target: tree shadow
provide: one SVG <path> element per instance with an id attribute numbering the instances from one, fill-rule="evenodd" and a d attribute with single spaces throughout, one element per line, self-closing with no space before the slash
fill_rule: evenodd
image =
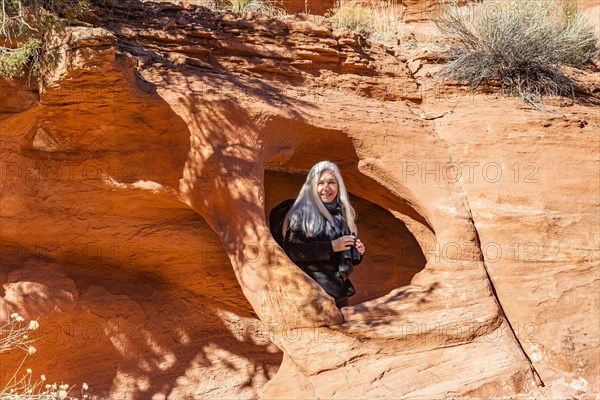
<path id="1" fill-rule="evenodd" d="M 220 380 L 225 372 L 242 379 L 238 387 L 256 387 L 256 373 L 266 379 L 281 361 L 281 355 L 258 329 L 256 334 L 247 330 L 248 320 L 238 324 L 243 332 L 237 332 L 235 326 L 241 315 L 252 320 L 254 315 L 241 290 L 228 258 L 206 261 L 201 250 L 192 250 L 195 238 L 209 237 L 213 249 L 220 249 L 251 267 L 268 257 L 277 258 L 277 249 L 254 249 L 248 240 L 266 227 L 265 198 L 270 202 L 270 188 L 265 195 L 265 168 L 274 152 L 272 137 L 259 135 L 286 121 L 302 121 L 310 131 L 310 122 L 297 108 L 309 109 L 315 105 L 300 98 L 292 99 L 278 83 L 303 83 L 302 79 L 293 74 L 269 83 L 238 70 L 230 72 L 217 56 L 233 51 L 230 47 L 216 44 L 215 39 L 197 40 L 195 46 L 212 40 L 217 53 L 202 67 L 170 61 L 158 53 L 180 52 L 177 34 L 163 28 L 183 8 L 154 4 L 127 10 L 113 1 L 95 1 L 102 11 L 98 24 L 113 32 L 118 38 L 119 51 L 139 57 L 147 56 L 151 62 L 142 65 L 138 77 L 148 82 L 149 93 L 159 95 L 176 113 L 171 122 L 182 129 L 177 138 L 189 137 L 190 142 L 168 167 L 185 178 L 178 189 L 198 196 L 193 210 L 179 211 L 190 204 L 146 193 L 135 200 L 149 209 L 165 206 L 167 213 L 178 213 L 180 219 L 139 222 L 139 226 L 127 228 L 128 242 L 135 238 L 159 251 L 140 250 L 144 258 L 124 263 L 106 261 L 62 262 L 51 257 L 40 260 L 73 282 L 77 299 L 61 317 L 51 315 L 62 324 L 76 324 L 75 333 L 66 335 L 72 341 L 47 343 L 46 349 L 59 345 L 69 364 L 83 367 L 69 376 L 78 381 L 90 371 L 102 375 L 95 384 L 99 391 L 131 391 L 132 398 L 147 398 L 159 393 L 176 397 L 181 394 L 179 385 L 202 385 L 203 380 Z M 381 285 L 374 285 L 361 294 L 365 300 L 388 292 L 391 288 L 409 281 L 423 261 L 414 237 L 403 224 L 374 202 L 353 198 L 361 214 L 375 215 L 376 219 L 362 221 L 373 264 L 358 281 L 373 281 L 371 273 L 375 269 Z M 201 28 L 195 33 L 201 37 L 201 30 L 221 30 L 226 21 L 224 16 L 199 11 L 191 20 Z M 160 27 L 156 36 L 141 38 L 153 50 L 140 54 L 139 44 L 125 34 L 127 27 Z M 338 136 L 343 147 L 334 153 L 347 163 L 346 169 L 355 168 L 358 159 L 348 138 L 341 132 L 326 131 Z M 82 349 L 76 331 L 85 332 L 96 323 L 102 334 Z M 390 253 L 385 247 L 389 224 L 396 245 L 409 247 L 406 256 Z M 308 280 L 298 281 L 284 278 L 280 281 L 291 288 L 290 299 L 310 287 Z M 328 151 L 325 147 L 302 159 L 290 158 L 287 165 L 299 166 L 301 162 L 315 161 Z M 143 171 L 126 182 L 160 178 L 161 169 Z M 388 305 L 410 297 L 403 289 L 384 300 Z M 315 300 L 308 305 L 319 315 L 323 309 L 323 298 L 315 291 Z M 234 50 L 250 55 L 257 50 L 238 41 Z M 160 242 L 184 244 L 188 247 L 176 252 Z M 251 71 L 262 71 L 258 57 L 246 57 L 248 63 L 256 63 Z M 197 396 L 216 396 L 219 387 Z M 395 199 L 398 208 L 410 212 L 400 199 Z M 163 20 L 162 10 L 175 14 Z M 290 134 L 294 125 L 289 125 L 281 134 Z M 131 20 L 124 19 L 124 11 L 131 12 Z M 49 358 L 39 365 L 55 365 Z M 215 366 L 209 377 L 202 372 Z M 241 277 L 241 286 L 252 286 Z M 396 309 L 380 307 L 389 314 Z M 389 260 L 395 261 L 390 275 Z M 248 373 L 239 373 L 245 364 Z M 160 233 L 177 232 L 172 237 Z M 14 263 L 7 271 L 21 266 Z M 129 327 L 124 330 L 118 326 L 124 323 Z M 221 302 L 219 296 L 230 296 Z M 185 217 L 195 222 L 184 223 Z M 308 313 L 299 308 L 297 314 Z M 257 75 L 270 76 L 268 71 Z"/>
<path id="2" fill-rule="evenodd" d="M 219 391 L 226 375 L 231 373 L 229 387 L 222 394 L 256 395 L 257 388 L 273 376 L 281 362 L 282 354 L 270 341 L 270 337 L 256 318 L 239 287 L 227 258 L 205 264 L 195 263 L 192 273 L 174 270 L 172 265 L 163 266 L 165 257 L 157 257 L 157 264 L 143 264 L 134 260 L 128 264 L 89 259 L 82 263 L 57 262 L 40 254 L 15 254 L 3 260 L 3 269 L 6 273 L 9 298 L 5 300 L 5 308 L 25 310 L 33 318 L 40 316 L 41 331 L 36 346 L 39 352 L 30 360 L 36 372 L 45 373 L 49 380 L 58 379 L 71 383 L 87 382 L 92 393 L 99 395 L 126 395 L 133 398 L 148 398 L 160 393 L 164 395 L 205 396 Z M 54 301 L 52 305 L 63 311 L 48 310 L 47 304 L 56 294 L 56 281 L 48 275 L 58 276 L 73 300 Z M 189 236 L 215 236 L 202 220 L 197 217 Z M 180 249 L 186 260 L 202 258 L 202 250 L 192 249 L 186 239 Z M 56 357 L 60 357 L 62 364 L 80 367 L 55 369 Z M 17 354 L 11 354 L 4 365 L 15 365 Z M 179 227 L 173 223 L 167 228 L 176 233 Z M 222 289 L 228 292 L 226 298 L 220 299 Z M 19 305 L 13 302 L 14 297 L 23 300 Z M 159 239 L 166 240 L 170 236 L 163 233 Z M 3 373 L 14 373 L 3 367 Z M 218 239 L 214 237 L 210 240 L 218 244 Z M 219 270 L 217 280 L 213 270 Z M 188 386 L 182 385 L 182 378 Z"/>

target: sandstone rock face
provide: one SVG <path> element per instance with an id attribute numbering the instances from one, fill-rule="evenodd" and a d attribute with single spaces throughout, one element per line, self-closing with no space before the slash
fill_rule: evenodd
<path id="1" fill-rule="evenodd" d="M 336 1 L 332 0 L 286 0 L 282 1 L 284 9 L 289 13 L 306 13 L 314 15 L 324 15 L 329 11 L 336 5 Z"/>
<path id="2" fill-rule="evenodd" d="M 63 55 L 56 70 L 46 71 L 37 92 L 19 82 L 0 81 L 3 93 L 19 93 L 20 97 L 2 96 L 2 132 L 0 321 L 16 310 L 41 322 L 38 351 L 26 361 L 35 373 L 45 373 L 49 381 L 87 382 L 92 393 L 112 399 L 181 398 L 412 398 L 533 396 L 537 398 L 594 397 L 598 396 L 598 320 L 598 269 L 598 99 L 592 95 L 568 107 L 550 106 L 553 113 L 540 114 L 511 99 L 434 90 L 434 79 L 415 75 L 398 54 L 346 31 L 335 31 L 297 17 L 277 20 L 257 15 L 211 14 L 202 7 L 98 1 L 87 18 L 95 26 L 71 28 L 47 46 Z M 338 162 L 359 214 L 359 231 L 369 255 L 354 274 L 358 292 L 350 306 L 338 311 L 330 297 L 287 258 L 271 237 L 265 218 L 278 201 L 296 196 L 308 169 L 322 158 Z M 11 376 L 21 354 L 2 354 L 0 386 Z"/>
<path id="3" fill-rule="evenodd" d="M 463 188 L 469 204 L 490 275 L 505 312 L 527 353 L 546 383 L 583 382 L 580 389 L 591 388 L 597 393 L 598 376 L 585 371 L 598 371 L 598 340 L 600 333 L 597 318 L 586 318 L 584 310 L 598 310 L 600 306 L 598 266 L 599 246 L 597 231 L 599 224 L 597 183 L 599 146 L 585 146 L 582 152 L 582 143 L 592 144 L 598 138 L 598 112 L 575 106 L 555 110 L 554 114 L 546 115 L 517 107 L 503 107 L 503 117 L 490 124 L 489 119 L 475 116 L 494 114 L 494 110 L 507 103 L 505 99 L 496 104 L 488 99 L 476 97 L 474 101 L 478 106 L 463 101 L 454 108 L 456 113 L 435 122 L 435 131 L 450 144 L 453 167 L 470 164 L 474 176 L 464 180 Z M 586 182 L 596 181 L 590 187 Z"/>

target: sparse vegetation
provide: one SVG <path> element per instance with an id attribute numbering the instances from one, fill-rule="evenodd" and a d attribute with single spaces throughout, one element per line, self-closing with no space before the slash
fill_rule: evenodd
<path id="1" fill-rule="evenodd" d="M 368 35 L 372 22 L 372 14 L 370 10 L 356 3 L 345 3 L 339 0 L 336 5 L 329 13 L 325 14 L 331 18 L 338 28 L 344 28 L 355 31 L 364 36 Z"/>
<path id="2" fill-rule="evenodd" d="M 401 26 L 404 15 L 404 7 L 395 0 L 372 0 L 367 4 L 363 4 L 351 1 L 346 1 L 338 0 L 337 5 L 327 14 L 339 28 L 344 28 L 356 31 L 362 35 L 375 40 L 388 40 L 401 37 Z"/>
<path id="3" fill-rule="evenodd" d="M 402 37 L 401 26 L 404 17 L 404 7 L 395 0 L 390 0 L 386 1 L 378 0 L 377 1 L 371 0 L 370 4 L 373 17 L 372 22 L 372 31 L 370 35 L 370 39 L 381 40 L 388 40 Z"/>
<path id="4" fill-rule="evenodd" d="M 445 76 L 462 81 L 469 81 L 471 89 L 495 82 L 499 83 L 503 92 L 520 96 L 533 107 L 538 109 L 543 95 L 573 96 L 573 82 L 564 71 L 563 66 L 582 68 L 593 61 L 598 54 L 598 44 L 592 26 L 573 0 L 504 0 L 478 5 L 472 8 L 461 8 L 454 5 L 445 8 L 435 20 L 442 33 L 455 42 L 448 53 L 450 61 L 442 71 Z"/>
<path id="5" fill-rule="evenodd" d="M 39 72 L 40 64 L 44 61 L 40 54 L 42 43 L 46 34 L 63 28 L 69 21 L 77 18 L 88 9 L 90 3 L 86 0 L 0 0 L 0 76 L 12 78 L 22 76 L 30 65 L 30 73 L 35 74 Z"/>
<path id="6" fill-rule="evenodd" d="M 37 400 L 78 399 L 69 394 L 73 388 L 66 384 L 50 384 L 46 382 L 46 378 L 43 374 L 37 379 L 33 379 L 33 371 L 27 368 L 23 374 L 21 370 L 27 357 L 35 353 L 37 349 L 31 345 L 36 339 L 30 336 L 40 327 L 38 321 L 32 320 L 26 325 L 24 318 L 17 313 L 13 313 L 8 321 L 0 326 L 0 354 L 15 350 L 20 350 L 25 353 L 20 364 L 16 369 L 9 381 L 5 384 L 4 388 L 0 387 L 0 398 L 4 400 Z M 89 399 L 89 395 L 85 393 L 89 387 L 84 383 L 81 389 L 80 399 Z"/>
<path id="7" fill-rule="evenodd" d="M 210 4 L 210 8 L 216 11 L 230 11 L 242 13 L 249 12 L 260 12 L 272 16 L 280 16 L 285 15 L 285 11 L 280 0 L 211 0 Z"/>

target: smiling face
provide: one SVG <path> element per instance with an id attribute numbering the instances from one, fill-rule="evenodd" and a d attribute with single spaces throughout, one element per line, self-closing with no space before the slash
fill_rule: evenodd
<path id="1" fill-rule="evenodd" d="M 329 170 L 323 170 L 320 175 L 317 187 L 317 192 L 321 200 L 325 203 L 329 203 L 334 201 L 338 193 L 338 182 L 333 171 Z"/>

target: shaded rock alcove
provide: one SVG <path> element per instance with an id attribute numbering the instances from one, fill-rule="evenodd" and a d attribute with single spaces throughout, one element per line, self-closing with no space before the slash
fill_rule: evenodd
<path id="1" fill-rule="evenodd" d="M 269 340 L 242 292 L 218 237 L 197 214 L 174 201 L 153 198 L 138 189 L 107 190 L 97 189 L 87 201 L 71 202 L 78 205 L 77 213 L 84 216 L 89 209 L 107 209 L 100 215 L 80 221 L 63 212 L 53 214 L 31 213 L 29 218 L 21 218 L 19 228 L 24 232 L 33 232 L 31 226 L 43 222 L 48 228 L 29 238 L 23 233 L 8 237 L 9 230 L 3 225 L 0 318 L 9 310 L 36 317 L 41 325 L 35 345 L 38 351 L 27 360 L 36 377 L 43 372 L 49 381 L 86 382 L 103 398 L 143 399 L 161 395 L 178 398 L 225 397 L 229 396 L 256 397 L 258 389 L 274 375 L 281 363 L 282 354 Z M 3 354 L 0 383 L 6 383 L 14 371 L 9 367 L 20 363 L 21 351 Z M 67 191 L 77 188 L 76 181 L 66 188 L 38 183 L 40 195 L 64 201 Z M 222 375 L 234 375 L 240 378 L 223 383 Z M 68 235 L 60 230 L 66 223 L 74 234 Z M 91 227 L 101 227 L 99 236 L 87 231 Z M 60 207 L 47 199 L 45 207 Z"/>
<path id="2" fill-rule="evenodd" d="M 359 235 L 368 247 L 368 255 L 352 275 L 352 280 L 357 291 L 355 295 L 350 300 L 350 304 L 355 304 L 382 296 L 395 289 L 409 284 L 413 276 L 424 268 L 426 263 L 426 258 L 418 242 L 403 222 L 396 218 L 390 212 L 378 205 L 350 193 L 350 200 L 357 213 L 357 220 L 359 231 Z M 267 219 L 271 209 L 285 199 L 296 197 L 306 177 L 306 173 L 292 173 L 266 170 L 265 175 L 265 208 Z"/>

